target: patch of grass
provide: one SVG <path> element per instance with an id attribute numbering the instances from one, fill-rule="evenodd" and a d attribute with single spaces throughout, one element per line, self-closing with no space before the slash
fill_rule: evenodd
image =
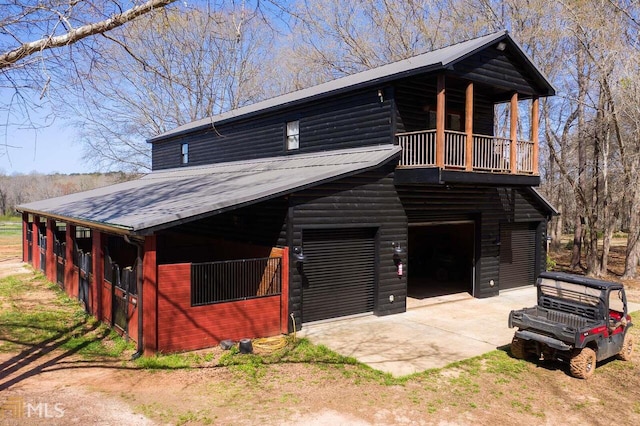
<path id="1" fill-rule="evenodd" d="M 22 223 L 20 218 L 9 217 L 5 216 L 0 216 L 0 233 L 10 235 L 17 234 L 19 235 L 22 231 Z"/>
<path id="2" fill-rule="evenodd" d="M 279 401 L 284 405 L 292 405 L 290 404 L 296 405 L 300 403 L 300 398 L 296 395 L 292 393 L 283 393 L 285 394 L 281 395 Z"/>
<path id="3" fill-rule="evenodd" d="M 0 280 L 0 300 L 5 308 L 0 311 L 0 336 L 5 342 L 0 348 L 4 352 L 20 350 L 24 348 L 41 345 L 67 350 L 89 358 L 102 357 L 119 357 L 130 345 L 106 327 L 101 325 L 93 318 L 85 314 L 77 300 L 69 298 L 57 285 L 49 283 L 40 273 L 33 276 L 11 276 Z M 31 296 L 34 291 L 41 292 L 45 289 L 54 293 L 44 301 L 38 299 L 42 296 Z"/>
<path id="4" fill-rule="evenodd" d="M 285 350 L 282 354 L 281 360 L 297 362 L 319 363 L 330 364 L 342 364 L 355 365 L 359 363 L 355 358 L 343 356 L 332 351 L 323 345 L 314 345 L 307 339 L 299 339 L 291 345 L 285 348 Z M 279 354 L 273 354 L 277 356 Z"/>
<path id="5" fill-rule="evenodd" d="M 136 365 L 141 368 L 165 370 L 190 368 L 193 364 L 190 362 L 188 357 L 183 354 L 157 354 L 153 356 L 141 357 L 135 360 Z"/>
<path id="6" fill-rule="evenodd" d="M 30 287 L 25 280 L 17 276 L 11 276 L 0 279 L 0 298 L 6 298 L 8 299 L 16 295 L 23 293 L 30 288 Z"/>
<path id="7" fill-rule="evenodd" d="M 519 401 L 515 400 L 511 400 L 511 407 L 513 408 L 520 413 L 534 415 L 534 416 L 543 418 L 546 415 L 542 412 L 538 412 L 534 411 L 532 406 L 529 402 L 523 403 Z"/>
<path id="8" fill-rule="evenodd" d="M 197 424 L 203 424 L 207 425 L 213 423 L 213 419 L 209 418 L 210 414 L 207 410 L 203 410 L 194 412 L 190 410 L 186 412 L 178 415 L 176 425 L 179 426 L 192 423 Z"/>
<path id="9" fill-rule="evenodd" d="M 167 424 L 174 416 L 173 411 L 169 408 L 159 403 L 153 402 L 155 403 L 139 405 L 135 407 L 135 411 L 140 413 L 147 417 L 158 418 Z"/>
<path id="10" fill-rule="evenodd" d="M 518 377 L 528 369 L 528 363 L 522 360 L 518 360 L 510 357 L 506 352 L 500 350 L 496 350 L 480 356 L 480 358 L 486 360 L 485 368 L 488 373 L 497 374 L 514 378 Z"/>

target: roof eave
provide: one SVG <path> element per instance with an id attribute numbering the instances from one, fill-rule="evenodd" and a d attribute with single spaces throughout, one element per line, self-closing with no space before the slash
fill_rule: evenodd
<path id="1" fill-rule="evenodd" d="M 84 219 L 57 214 L 55 213 L 26 208 L 21 206 L 16 207 L 16 211 L 35 215 L 36 216 L 44 217 L 76 225 L 98 230 L 108 233 L 120 235 L 135 235 L 136 233 L 133 228 L 121 225 L 113 224 L 102 222 L 92 221 Z"/>

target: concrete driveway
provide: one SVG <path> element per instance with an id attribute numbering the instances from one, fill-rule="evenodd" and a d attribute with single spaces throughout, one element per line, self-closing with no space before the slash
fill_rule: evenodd
<path id="1" fill-rule="evenodd" d="M 370 315 L 349 318 L 321 323 L 305 324 L 298 334 L 309 339 L 316 344 L 322 344 L 342 355 L 353 357 L 375 369 L 401 376 L 423 371 L 427 369 L 443 367 L 451 363 L 486 353 L 500 347 L 510 344 L 514 330 L 507 327 L 508 315 L 511 310 L 536 305 L 536 289 L 533 286 L 504 292 L 495 298 L 476 299 L 466 295 L 460 301 L 460 295 L 440 297 L 423 306 L 411 308 L 405 313 L 381 317 Z M 640 309 L 640 305 L 630 303 L 630 312 Z"/>

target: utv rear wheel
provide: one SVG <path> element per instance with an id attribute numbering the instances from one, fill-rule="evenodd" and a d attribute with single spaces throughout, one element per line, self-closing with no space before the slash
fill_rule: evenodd
<path id="1" fill-rule="evenodd" d="M 571 375 L 577 378 L 586 379 L 590 378 L 594 373 L 596 366 L 596 354 L 594 350 L 590 348 L 583 348 L 581 351 L 573 356 L 570 361 L 570 371 Z"/>
<path id="2" fill-rule="evenodd" d="M 634 344 L 632 336 L 627 332 L 625 336 L 624 342 L 622 347 L 619 353 L 618 352 L 618 356 L 621 360 L 628 361 L 630 360 L 633 353 L 634 348 Z"/>
<path id="3" fill-rule="evenodd" d="M 512 340 L 511 347 L 511 353 L 514 358 L 519 359 L 525 359 L 526 357 L 525 345 L 525 341 L 515 336 L 514 336 Z"/>

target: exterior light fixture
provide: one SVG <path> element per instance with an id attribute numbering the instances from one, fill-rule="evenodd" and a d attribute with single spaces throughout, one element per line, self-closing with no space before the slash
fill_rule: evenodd
<path id="1" fill-rule="evenodd" d="M 394 252 L 393 257 L 394 264 L 395 264 L 398 277 L 400 278 L 404 275 L 404 270 L 402 260 L 400 255 L 405 252 L 404 251 L 399 244 L 400 243 L 392 242 L 393 252 Z"/>
<path id="2" fill-rule="evenodd" d="M 385 102 L 384 101 L 384 94 L 382 89 L 378 89 L 378 96 L 381 103 Z"/>
<path id="3" fill-rule="evenodd" d="M 499 51 L 504 51 L 506 48 L 506 43 L 502 41 L 496 45 L 496 49 Z"/>
<path id="4" fill-rule="evenodd" d="M 293 257 L 297 264 L 303 264 L 306 262 L 307 258 L 304 254 L 301 247 L 300 246 L 297 246 L 293 247 Z"/>

